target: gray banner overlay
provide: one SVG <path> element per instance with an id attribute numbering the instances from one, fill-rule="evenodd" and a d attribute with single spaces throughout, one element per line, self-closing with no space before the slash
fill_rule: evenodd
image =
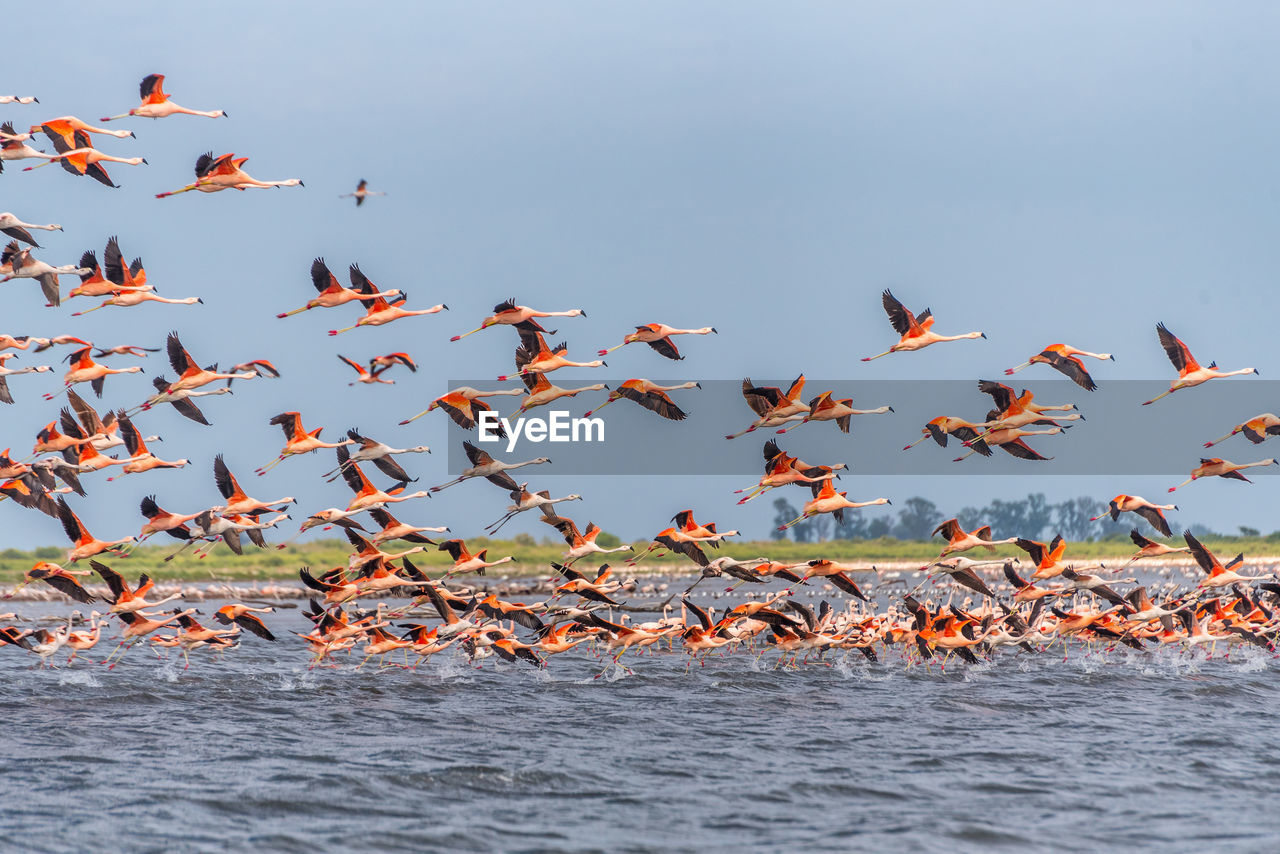
<path id="1" fill-rule="evenodd" d="M 943 415 L 980 423 L 994 406 L 991 397 L 978 391 L 977 381 L 863 381 L 808 379 L 800 399 L 807 403 L 829 389 L 837 399 L 851 398 L 856 410 L 892 406 L 892 414 L 854 416 L 850 434 L 841 433 L 834 422 L 809 422 L 778 436 L 778 427 L 762 427 L 730 441 L 725 436 L 748 428 L 757 418 L 742 396 L 741 381 L 701 381 L 701 388 L 667 392 L 688 417 L 682 421 L 669 421 L 625 398 L 600 409 L 609 391 L 590 391 L 523 412 L 525 418 L 549 419 L 557 411 L 566 422 L 594 409 L 603 424 L 603 441 L 582 441 L 588 432 L 597 440 L 600 430 L 579 428 L 579 442 L 532 441 L 523 434 L 509 451 L 507 440 L 480 443 L 477 430 L 466 431 L 449 421 L 448 469 L 455 476 L 470 465 L 461 445 L 466 439 L 502 461 L 550 457 L 556 475 L 729 475 L 759 477 L 763 472 L 762 447 L 773 438 L 783 450 L 811 464 L 846 463 L 853 472 L 871 475 L 1169 475 L 1172 485 L 1186 478 L 1202 457 L 1217 457 L 1241 464 L 1280 455 L 1280 437 L 1256 446 L 1240 433 L 1207 450 L 1202 446 L 1256 416 L 1280 408 L 1280 382 L 1258 379 L 1220 380 L 1177 392 L 1147 407 L 1141 404 L 1168 389 L 1169 381 L 1108 381 L 1091 393 L 1066 380 L 1024 380 L 1021 374 L 986 378 L 1033 392 L 1036 405 L 1076 404 L 1078 410 L 1044 415 L 1081 415 L 1084 420 L 1062 420 L 1063 434 L 1025 437 L 1026 444 L 1051 460 L 1021 460 L 996 447 L 989 458 L 974 454 L 959 462 L 953 460 L 970 450 L 953 435 L 944 449 L 928 438 L 909 451 L 903 447 L 920 439 L 926 422 Z M 599 383 L 615 388 L 623 381 L 577 371 L 572 381 L 564 371 L 548 375 L 555 385 L 568 389 Z M 483 400 L 514 423 L 522 397 L 489 397 Z M 512 388 L 491 380 L 451 380 L 449 387 Z M 751 378 L 756 386 L 776 386 L 785 391 L 793 379 Z M 1280 472 L 1280 466 L 1252 468 L 1243 473 L 1251 478 Z M 661 385 L 675 385 L 698 378 L 650 379 Z M 437 410 L 426 417 L 449 418 Z"/>

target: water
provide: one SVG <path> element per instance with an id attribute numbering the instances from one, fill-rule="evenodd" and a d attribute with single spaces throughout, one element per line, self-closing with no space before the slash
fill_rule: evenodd
<path id="1" fill-rule="evenodd" d="M 39 671 L 25 653 L 0 649 L 3 804 L 0 826 L 7 850 L 54 851 L 114 848 L 126 840 L 130 851 L 424 851 L 447 850 L 561 851 L 888 850 L 898 851 L 1079 850 L 1126 847 L 1266 851 L 1280 846 L 1280 818 L 1272 793 L 1280 782 L 1280 692 L 1270 652 L 1235 649 L 1227 659 L 1169 648 L 1151 652 L 1003 654 L 979 666 L 907 667 L 895 654 L 875 665 L 856 656 L 796 669 L 773 669 L 774 653 L 713 658 L 686 673 L 684 655 L 628 658 L 635 675 L 603 665 L 590 654 L 557 655 L 546 670 L 486 661 L 481 671 L 446 652 L 417 669 L 307 669 L 307 654 L 283 630 L 306 628 L 296 610 L 267 618 L 283 640 L 273 645 L 251 636 L 219 662 L 201 654 L 185 672 L 179 655 L 162 662 L 140 646 L 113 670 L 80 661 L 70 669 Z"/>

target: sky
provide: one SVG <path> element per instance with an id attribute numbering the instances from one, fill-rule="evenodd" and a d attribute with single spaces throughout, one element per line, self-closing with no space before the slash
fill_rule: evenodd
<path id="1" fill-rule="evenodd" d="M 237 383 L 234 394 L 202 403 L 212 428 L 157 410 L 136 419 L 162 458 L 190 458 L 189 469 L 132 475 L 115 484 L 91 474 L 73 507 L 100 538 L 137 532 L 142 495 L 183 513 L 215 503 L 211 458 L 221 451 L 254 496 L 298 496 L 295 518 L 349 500 L 344 486 L 322 481 L 332 456 L 290 459 L 262 479 L 252 476 L 283 444 L 270 416 L 292 409 L 331 439 L 353 425 L 392 445 L 431 444 L 433 456 L 403 460 L 421 486 L 446 481 L 448 430 L 440 412 L 397 427 L 456 380 L 509 372 L 516 336 L 498 328 L 450 344 L 505 298 L 540 308 L 588 311 L 556 324 L 574 356 L 587 359 L 640 323 L 717 327 L 720 335 L 680 340 L 686 361 L 672 364 L 639 345 L 612 353 L 604 376 L 710 380 L 821 378 L 903 381 L 989 379 L 1055 341 L 1116 355 L 1093 371 L 1098 382 L 1172 378 L 1153 326 L 1163 320 L 1203 360 L 1280 377 L 1265 320 L 1277 310 L 1277 59 L 1271 39 L 1280 11 L 1267 3 L 1036 4 L 706 3 L 382 3 L 354 14 L 349 4 L 231 4 L 202 22 L 172 3 L 77 11 L 77 24 L 101 49 L 64 51 L 57 62 L 11 64 L 0 87 L 42 103 L 0 106 L 0 118 L 21 126 L 72 113 L 90 121 L 137 106 L 137 81 L 156 71 L 177 104 L 229 112 L 229 118 L 122 119 L 138 139 L 95 138 L 104 152 L 148 158 L 149 166 L 108 165 L 118 191 L 51 167 L 25 173 L 11 160 L 0 177 L 0 208 L 32 222 L 61 222 L 64 233 L 38 233 L 41 260 L 64 265 L 116 235 L 164 296 L 202 296 L 204 306 L 144 306 L 69 317 L 83 299 L 46 309 L 32 281 L 7 282 L 0 332 L 46 336 L 69 332 L 102 344 L 160 345 L 173 329 L 201 363 L 272 359 L 284 378 Z M 655 534 L 678 509 L 763 538 L 775 511 L 763 500 L 739 508 L 731 491 L 758 476 L 759 442 L 743 439 L 739 476 L 555 475 L 528 469 L 531 486 L 584 495 L 571 514 L 632 539 Z M 1165 475 L 844 476 L 851 498 L 929 496 L 945 511 L 1041 490 L 1052 499 L 1133 492 L 1157 500 L 1195 464 L 1203 436 L 1186 434 Z M 320 255 L 340 274 L 355 260 L 378 286 L 405 289 L 411 309 L 446 302 L 449 312 L 327 337 L 360 315 L 354 307 L 275 318 L 313 296 L 307 268 Z M 1261 477 L 1253 486 L 1218 480 L 1194 484 L 1178 497 L 1185 516 L 1218 528 L 1275 528 L 1280 479 Z M 508 496 L 486 483 L 469 483 L 401 508 L 400 518 L 472 536 L 501 513 Z M 988 337 L 862 363 L 895 340 L 878 299 L 887 286 L 913 309 L 933 308 L 939 332 L 985 331 Z M 251 157 L 245 169 L 260 179 L 302 178 L 305 188 L 153 197 L 190 182 L 195 158 L 205 150 Z M 61 405 L 40 400 L 61 374 L 10 379 L 17 404 L 0 410 L 0 444 L 23 454 Z M 65 545 L 56 520 L 0 502 L 0 546 Z M 422 370 L 392 372 L 396 386 L 353 387 L 337 352 L 359 360 L 398 349 L 412 353 Z M 166 365 L 158 353 L 143 363 L 148 373 L 111 378 L 100 409 L 138 404 Z M 1251 411 L 1220 412 L 1222 429 L 1275 406 L 1261 383 Z M 344 194 L 362 177 L 387 194 L 356 208 Z M 651 414 L 619 403 L 606 414 L 641 431 Z M 1237 437 L 1220 452 L 1241 462 L 1266 455 Z M 1182 435 L 1176 406 L 1143 429 Z M 598 381 L 594 371 L 565 369 L 553 377 L 561 385 Z M 685 435 L 707 441 L 693 396 Z M 1115 428 L 1114 444 L 1146 442 L 1144 431 Z M 530 517 L 505 530 L 554 533 Z M 805 430 L 787 446 L 807 459 Z M 921 427 L 902 421 L 902 445 Z"/>

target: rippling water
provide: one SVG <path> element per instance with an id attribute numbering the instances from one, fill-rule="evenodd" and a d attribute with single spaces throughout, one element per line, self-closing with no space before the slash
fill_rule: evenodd
<path id="1" fill-rule="evenodd" d="M 0 649 L 2 773 L 7 786 L 0 817 L 5 850 L 268 851 L 373 850 L 637 851 L 800 850 L 1081 850 L 1128 847 L 1262 851 L 1280 847 L 1280 816 L 1272 793 L 1280 784 L 1278 664 L 1260 649 L 1234 650 L 1228 659 L 1172 650 L 1061 655 L 1009 653 L 979 666 L 907 667 L 896 656 L 876 665 L 854 657 L 792 670 L 772 670 L 774 655 L 714 657 L 687 672 L 680 654 L 638 658 L 630 676 L 585 654 L 557 655 L 546 670 L 485 661 L 482 671 L 446 653 L 417 669 L 308 669 L 305 649 L 284 639 L 286 628 L 306 629 L 297 611 L 270 617 L 282 640 L 274 645 L 250 636 L 221 662 L 194 655 L 191 669 L 138 647 L 113 671 L 81 661 L 69 669 L 37 671 L 26 654 Z"/>

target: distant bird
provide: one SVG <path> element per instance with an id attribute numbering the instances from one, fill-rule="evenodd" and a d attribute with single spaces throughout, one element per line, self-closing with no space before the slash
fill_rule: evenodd
<path id="1" fill-rule="evenodd" d="M 1 95 L 0 98 L 0 104 L 9 104 L 14 103 L 23 105 L 27 105 L 33 103 L 39 103 L 38 99 L 34 96 Z"/>
<path id="2" fill-rule="evenodd" d="M 386 196 L 385 192 L 373 191 L 367 190 L 367 180 L 361 179 L 358 183 L 356 190 L 351 193 L 341 195 L 339 198 L 355 197 L 356 201 L 356 207 L 362 205 L 367 197 L 376 196 Z"/>
<path id="3" fill-rule="evenodd" d="M 1200 465 L 1193 469 L 1189 478 L 1176 486 L 1170 487 L 1168 491 L 1171 492 L 1196 480 L 1207 477 L 1219 477 L 1250 482 L 1248 478 L 1241 474 L 1241 471 L 1249 468 L 1273 465 L 1278 463 L 1276 459 L 1267 459 L 1256 462 L 1243 464 L 1237 464 L 1218 458 L 1200 458 Z"/>
<path id="4" fill-rule="evenodd" d="M 1212 441 L 1204 443 L 1204 447 L 1209 448 L 1239 433 L 1244 433 L 1245 437 L 1252 443 L 1257 444 L 1261 443 L 1271 436 L 1280 435 L 1280 416 L 1270 413 L 1263 413 L 1233 428 L 1230 433 Z"/>
<path id="5" fill-rule="evenodd" d="M 584 419 L 598 412 L 610 403 L 623 398 L 628 399 L 668 420 L 683 421 L 688 415 L 665 393 L 674 390 L 701 388 L 699 382 L 688 382 L 670 386 L 662 386 L 645 379 L 636 378 L 627 380 L 612 390 L 606 400 L 598 406 L 584 413 Z"/>
<path id="6" fill-rule="evenodd" d="M 198 158 L 195 167 L 196 181 L 175 191 L 169 191 L 156 194 L 156 198 L 164 198 L 194 190 L 209 193 L 230 189 L 243 190 L 250 188 L 265 188 L 305 186 L 301 179 L 294 178 L 274 181 L 263 181 L 256 179 L 244 172 L 241 168 L 249 158 L 245 157 L 237 158 L 232 152 L 215 158 L 210 151 Z"/>
<path id="7" fill-rule="evenodd" d="M 585 310 L 573 309 L 562 311 L 541 311 L 515 304 L 514 299 L 510 299 L 495 306 L 492 315 L 484 319 L 479 327 L 466 333 L 452 337 L 450 341 L 457 341 L 470 335 L 496 325 L 507 325 L 514 326 L 519 330 L 531 332 L 541 332 L 547 334 L 555 334 L 554 330 L 548 331 L 537 322 L 537 318 L 586 316 Z"/>
<path id="8" fill-rule="evenodd" d="M 163 91 L 165 76 L 161 74 L 150 74 L 143 79 L 139 87 L 141 102 L 140 106 L 120 115 L 101 118 L 105 122 L 130 117 L 160 118 L 178 114 L 184 114 L 214 118 L 227 116 L 224 110 L 207 111 L 194 110 L 182 107 L 169 100 L 169 95 Z"/>
<path id="9" fill-rule="evenodd" d="M 341 354 L 336 354 L 340 360 L 357 372 L 358 377 L 355 381 L 348 383 L 349 387 L 358 384 L 394 384 L 394 380 L 382 379 L 381 374 L 389 370 L 389 366 L 377 368 L 368 368 Z"/>
<path id="10" fill-rule="evenodd" d="M 683 358 L 675 344 L 670 340 L 671 336 L 684 334 L 703 335 L 718 333 L 714 327 L 706 327 L 695 329 L 681 329 L 658 323 L 651 323 L 635 327 L 636 331 L 625 336 L 622 343 L 606 349 L 598 350 L 598 356 L 604 356 L 630 343 L 645 343 L 662 356 L 674 360 L 682 360 Z"/>
<path id="11" fill-rule="evenodd" d="M 861 361 L 870 361 L 895 352 L 919 350 L 936 343 L 966 339 L 987 338 L 983 332 L 973 332 L 952 336 L 942 336 L 932 331 L 934 319 L 929 308 L 925 309 L 918 317 L 912 313 L 886 289 L 882 295 L 882 303 L 894 329 L 901 335 L 900 341 L 882 353 L 869 357 L 864 357 Z"/>
<path id="12" fill-rule="evenodd" d="M 1054 344 L 1047 347 L 1024 363 L 1005 370 L 1005 375 L 1011 375 L 1034 364 L 1045 364 L 1066 376 L 1082 388 L 1089 391 L 1096 390 L 1097 386 L 1084 366 L 1080 356 L 1086 356 L 1101 360 L 1115 360 L 1112 354 L 1099 354 L 1081 350 L 1066 344 Z"/>
<path id="13" fill-rule="evenodd" d="M 1121 494 L 1116 496 L 1110 501 L 1108 511 L 1091 518 L 1090 521 L 1097 521 L 1109 515 L 1113 521 L 1118 521 L 1121 512 L 1132 512 L 1142 517 L 1154 528 L 1167 538 L 1172 535 L 1171 529 L 1162 512 L 1166 510 L 1178 510 L 1177 506 L 1172 504 L 1164 505 L 1154 504 L 1139 496 Z"/>
<path id="14" fill-rule="evenodd" d="M 27 229 L 33 229 L 49 231 L 63 231 L 62 226 L 55 224 L 42 225 L 24 222 L 9 212 L 0 212 L 0 232 L 11 238 L 22 241 L 35 248 L 40 247 Z"/>
<path id="15" fill-rule="evenodd" d="M 904 447 L 903 450 L 910 450 L 928 439 L 932 439 L 941 447 L 947 447 L 949 436 L 953 435 L 960 439 L 965 445 L 983 456 L 991 456 L 992 452 L 979 437 L 979 432 L 987 426 L 983 423 L 976 423 L 949 416 L 942 416 L 929 420 L 921 431 L 923 437 Z"/>
<path id="16" fill-rule="evenodd" d="M 19 368 L 8 368 L 4 363 L 15 355 L 10 353 L 2 353 L 0 357 L 0 403 L 11 404 L 15 403 L 6 380 L 8 376 L 36 373 L 48 372 L 52 371 L 52 367 L 47 365 L 36 365 Z"/>
<path id="17" fill-rule="evenodd" d="M 1173 382 L 1168 390 L 1142 404 L 1149 405 L 1179 390 L 1196 386 L 1213 379 L 1238 375 L 1257 374 L 1257 370 L 1251 367 L 1227 372 L 1218 370 L 1215 362 L 1204 368 L 1197 362 L 1187 346 L 1167 329 L 1163 323 L 1159 323 L 1156 328 L 1161 345 L 1172 364 L 1179 373 L 1178 379 Z"/>
<path id="18" fill-rule="evenodd" d="M 349 273 L 353 288 L 346 288 L 341 286 L 326 265 L 323 258 L 317 258 L 312 262 L 310 273 L 313 284 L 320 296 L 307 302 L 303 307 L 277 314 L 277 318 L 285 318 L 313 308 L 331 308 L 355 301 L 361 301 L 374 297 L 389 299 L 401 296 L 401 291 L 397 289 L 364 293 L 357 289 L 367 281 L 355 263 L 350 266 Z"/>

